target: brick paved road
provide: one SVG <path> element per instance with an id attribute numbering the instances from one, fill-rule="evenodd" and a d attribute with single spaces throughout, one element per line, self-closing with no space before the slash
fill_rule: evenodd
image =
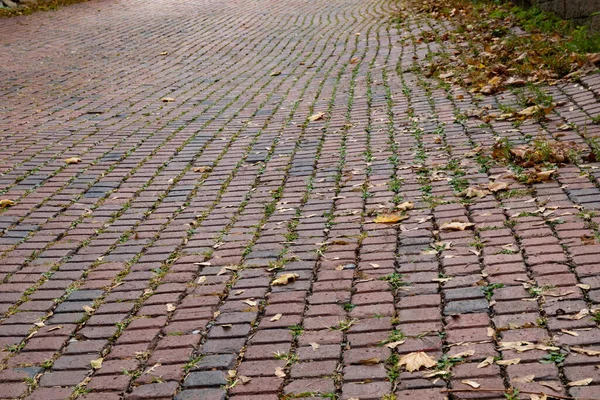
<path id="1" fill-rule="evenodd" d="M 36 399 L 205 399 L 266 400 L 299 397 L 357 399 L 445 399 L 444 388 L 472 388 L 460 381 L 470 378 L 485 388 L 508 388 L 600 399 L 600 359 L 571 348 L 600 349 L 600 330 L 591 315 L 567 319 L 600 303 L 598 224 L 600 204 L 599 165 L 562 166 L 551 182 L 529 185 L 511 181 L 511 190 L 466 202 L 455 194 L 458 181 L 485 184 L 507 170 L 472 156 L 472 149 L 506 136 L 516 143 L 569 122 L 560 140 L 583 141 L 600 132 L 589 120 L 600 113 L 600 76 L 585 77 L 580 85 L 560 84 L 547 89 L 560 105 L 547 121 L 515 123 L 464 117 L 469 110 L 517 100 L 511 93 L 482 98 L 423 76 L 428 53 L 453 50 L 417 39 L 422 30 L 447 28 L 416 18 L 400 29 L 388 18 L 398 5 L 380 0 L 245 1 L 181 0 L 97 0 L 52 12 L 0 21 L 1 197 L 17 201 L 0 215 L 0 313 L 0 397 Z M 419 350 L 453 365 L 452 354 L 475 351 L 436 379 L 395 367 L 399 357 Z M 373 214 L 408 200 L 416 205 L 402 225 L 373 224 Z M 500 341 L 555 345 L 561 349 L 501 350 Z M 475 229 L 449 233 L 438 228 L 448 221 L 475 222 Z M 489 356 L 521 361 L 515 365 L 476 366 Z M 498 392 L 456 393 L 456 398 L 505 398 Z M 276 285 L 272 281 L 285 272 L 299 275 L 295 283 Z M 567 387 L 566 383 L 593 377 L 590 386 Z M 82 158 L 79 164 L 65 164 L 68 157 Z M 309 122 L 309 116 L 324 112 L 322 119 Z M 382 343 L 406 340 L 392 349 Z M 539 363 L 546 355 L 558 362 Z"/>

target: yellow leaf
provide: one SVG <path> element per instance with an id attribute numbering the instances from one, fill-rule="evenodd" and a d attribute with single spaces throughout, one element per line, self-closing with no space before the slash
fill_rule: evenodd
<path id="1" fill-rule="evenodd" d="M 299 276 L 298 274 L 292 273 L 287 273 L 279 276 L 277 279 L 273 280 L 272 285 L 286 285 L 290 283 L 291 282 L 295 282 L 296 278 L 300 277 Z"/>
<path id="2" fill-rule="evenodd" d="M 378 215 L 374 220 L 373 218 L 373 222 L 378 223 L 396 223 L 406 219 L 410 217 L 403 215 L 399 213 L 390 213 L 388 214 L 382 214 Z"/>
<path id="3" fill-rule="evenodd" d="M 325 113 L 324 112 L 320 112 L 315 114 L 314 114 L 309 117 L 309 121 L 313 122 L 322 119 L 325 115 Z"/>
<path id="4" fill-rule="evenodd" d="M 76 164 L 81 162 L 82 160 L 80 158 L 76 157 L 73 157 L 65 159 L 65 163 L 68 164 Z"/>
<path id="5" fill-rule="evenodd" d="M 0 208 L 5 208 L 13 206 L 16 204 L 13 200 L 7 199 L 1 199 L 0 202 Z"/>
<path id="6" fill-rule="evenodd" d="M 441 230 L 458 231 L 463 231 L 468 228 L 475 226 L 475 224 L 474 223 L 462 222 L 448 222 L 443 224 L 440 228 Z"/>
<path id="7" fill-rule="evenodd" d="M 380 363 L 381 361 L 382 360 L 376 357 L 374 357 L 372 358 L 360 360 L 359 359 L 358 364 L 365 365 L 375 365 Z"/>
<path id="8" fill-rule="evenodd" d="M 516 358 L 518 359 L 500 360 L 496 361 L 497 366 L 498 365 L 502 365 L 506 366 L 511 365 L 515 365 L 520 363 L 520 359 Z"/>
<path id="9" fill-rule="evenodd" d="M 280 313 L 278 314 L 277 314 L 270 319 L 271 322 L 278 321 L 280 320 L 283 315 Z"/>
<path id="10" fill-rule="evenodd" d="M 100 369 L 102 366 L 103 358 L 97 358 L 99 359 L 92 360 L 91 359 L 90 364 L 93 369 Z"/>
<path id="11" fill-rule="evenodd" d="M 461 380 L 461 383 L 465 384 L 474 388 L 479 388 L 481 385 L 478 383 L 474 381 L 470 380 Z"/>
<path id="12" fill-rule="evenodd" d="M 587 378 L 581 380 L 567 383 L 568 388 L 569 387 L 580 386 L 586 386 L 590 384 L 593 380 L 593 378 Z"/>
<path id="13" fill-rule="evenodd" d="M 437 365 L 437 362 L 425 353 L 423 352 L 413 352 L 401 357 L 398 363 L 398 366 L 406 366 L 406 371 L 411 372 L 416 371 L 423 367 L 427 368 L 431 368 Z"/>
<path id="14" fill-rule="evenodd" d="M 509 184 L 505 182 L 492 182 L 488 184 L 488 188 L 491 192 L 495 193 L 502 190 L 506 190 L 509 188 Z"/>
<path id="15" fill-rule="evenodd" d="M 167 311 L 170 312 L 175 311 L 176 307 L 176 306 L 170 303 L 166 304 Z"/>
<path id="16" fill-rule="evenodd" d="M 275 370 L 275 374 L 277 377 L 284 378 L 286 377 L 286 373 L 284 371 L 282 367 L 277 367 Z"/>

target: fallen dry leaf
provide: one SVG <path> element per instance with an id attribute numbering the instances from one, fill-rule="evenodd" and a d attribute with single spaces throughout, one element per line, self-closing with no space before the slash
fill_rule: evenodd
<path id="1" fill-rule="evenodd" d="M 363 365 L 375 365 L 380 363 L 382 359 L 375 357 L 372 358 L 360 360 L 356 363 Z"/>
<path id="2" fill-rule="evenodd" d="M 520 359 L 518 357 L 517 359 L 501 360 L 496 361 L 497 366 L 498 365 L 502 365 L 506 366 L 511 365 L 515 365 L 520 363 Z"/>
<path id="3" fill-rule="evenodd" d="M 148 368 L 144 373 L 145 374 L 149 374 L 155 371 L 156 369 L 157 368 L 163 364 L 160 363 L 155 363 L 152 367 Z"/>
<path id="4" fill-rule="evenodd" d="M 295 282 L 296 278 L 300 277 L 299 276 L 298 274 L 294 273 L 287 273 L 279 276 L 277 279 L 273 280 L 272 285 L 286 285 L 290 283 L 291 282 Z"/>
<path id="5" fill-rule="evenodd" d="M 166 304 L 167 311 L 170 312 L 175 311 L 176 307 L 176 306 L 170 303 Z"/>
<path id="6" fill-rule="evenodd" d="M 477 187 L 471 186 L 459 193 L 460 196 L 467 198 L 482 198 L 488 195 L 489 191 L 483 190 Z"/>
<path id="7" fill-rule="evenodd" d="M 317 351 L 320 347 L 321 346 L 317 343 L 315 342 L 311 342 L 309 343 L 313 350 L 313 351 Z"/>
<path id="8" fill-rule="evenodd" d="M 92 313 L 96 310 L 95 309 L 89 306 L 85 305 L 81 308 L 87 313 Z"/>
<path id="9" fill-rule="evenodd" d="M 322 119 L 325 115 L 325 113 L 324 112 L 320 112 L 315 114 L 314 114 L 309 117 L 309 121 L 313 122 Z"/>
<path id="10" fill-rule="evenodd" d="M 257 306 L 258 303 L 255 301 L 249 299 L 242 302 L 252 307 Z"/>
<path id="11" fill-rule="evenodd" d="M 470 350 L 463 352 L 451 356 L 454 358 L 460 358 L 469 357 L 475 354 L 475 350 Z"/>
<path id="12" fill-rule="evenodd" d="M 414 203 L 410 202 L 404 202 L 400 204 L 399 204 L 394 208 L 397 210 L 402 211 L 406 211 L 414 209 Z"/>
<path id="13" fill-rule="evenodd" d="M 34 322 L 34 325 L 40 328 L 46 326 L 44 322 L 38 321 L 40 322 Z"/>
<path id="14" fill-rule="evenodd" d="M 407 371 L 410 372 L 417 371 L 423 367 L 427 368 L 431 368 L 437 365 L 437 362 L 425 353 L 423 352 L 413 352 L 401 357 L 398 363 L 398 366 L 405 366 Z"/>
<path id="15" fill-rule="evenodd" d="M 103 358 L 100 358 L 92 360 L 90 362 L 91 367 L 96 370 L 101 368 L 102 366 Z"/>
<path id="16" fill-rule="evenodd" d="M 277 314 L 270 319 L 271 322 L 278 321 L 280 320 L 283 315 L 284 314 L 278 313 L 280 314 Z"/>
<path id="17" fill-rule="evenodd" d="M 557 392 L 561 392 L 562 390 L 562 384 L 561 386 L 560 382 L 554 381 L 538 381 L 537 383 L 543 386 L 550 388 L 555 391 Z"/>
<path id="18" fill-rule="evenodd" d="M 1 199 L 0 202 L 0 208 L 5 208 L 13 206 L 16 204 L 13 200 L 7 199 Z"/>
<path id="19" fill-rule="evenodd" d="M 378 223 L 396 223 L 409 218 L 408 216 L 403 215 L 400 213 L 387 213 L 385 214 L 381 214 L 377 216 L 377 217 L 373 219 L 373 222 Z"/>
<path id="20" fill-rule="evenodd" d="M 275 71 L 271 73 L 270 76 L 277 76 L 281 75 L 281 71 Z"/>
<path id="21" fill-rule="evenodd" d="M 250 378 L 246 376 L 241 375 L 238 377 L 239 379 L 242 383 L 242 384 L 246 384 L 251 381 L 251 378 Z"/>
<path id="22" fill-rule="evenodd" d="M 277 377 L 284 378 L 286 377 L 286 374 L 282 367 L 277 367 L 275 370 L 275 374 Z"/>
<path id="23" fill-rule="evenodd" d="M 469 386 L 476 389 L 480 387 L 481 385 L 477 382 L 470 380 L 461 380 L 460 382 Z"/>
<path id="24" fill-rule="evenodd" d="M 208 166 L 202 166 L 198 167 L 195 167 L 193 168 L 193 172 L 197 172 L 201 173 L 208 172 L 212 170 L 212 168 Z M 210 265 L 210 264 L 211 263 L 207 264 Z M 200 263 L 199 265 L 201 265 Z"/>
<path id="25" fill-rule="evenodd" d="M 393 349 L 402 344 L 405 343 L 406 340 L 405 339 L 401 340 L 387 343 L 386 342 L 385 347 L 387 347 L 391 349 Z"/>
<path id="26" fill-rule="evenodd" d="M 464 231 L 464 230 L 472 227 L 476 225 L 474 223 L 462 222 L 448 222 L 443 224 L 440 228 L 441 230 L 458 231 Z"/>
<path id="27" fill-rule="evenodd" d="M 206 276 L 200 276 L 197 281 L 197 284 L 200 284 L 206 282 L 207 279 Z"/>
<path id="28" fill-rule="evenodd" d="M 505 182 L 492 182 L 488 184 L 488 188 L 491 192 L 495 193 L 499 191 L 506 190 L 509 188 L 509 184 Z"/>
<path id="29" fill-rule="evenodd" d="M 570 350 L 577 353 L 592 356 L 600 356 L 600 351 L 593 350 L 576 347 L 571 347 Z"/>
<path id="30" fill-rule="evenodd" d="M 494 358 L 493 356 L 489 356 L 476 366 L 478 367 L 476 368 L 483 368 L 488 366 L 494 363 Z"/>
<path id="31" fill-rule="evenodd" d="M 525 375 L 527 376 L 517 377 L 516 377 L 510 380 L 513 382 L 522 383 L 529 383 L 534 381 L 535 375 Z"/>
<path id="32" fill-rule="evenodd" d="M 174 98 L 170 97 L 165 97 L 161 98 L 161 101 L 164 102 L 174 102 L 175 100 Z"/>
<path id="33" fill-rule="evenodd" d="M 588 378 L 568 383 L 567 384 L 568 387 L 582 386 L 586 386 L 590 384 L 593 380 L 593 378 Z"/>
<path id="34" fill-rule="evenodd" d="M 65 163 L 68 164 L 76 164 L 81 162 L 82 160 L 80 158 L 76 157 L 73 157 L 65 159 Z"/>
<path id="35" fill-rule="evenodd" d="M 369 264 L 372 268 L 376 269 L 380 267 L 380 265 L 375 263 L 369 263 Z"/>

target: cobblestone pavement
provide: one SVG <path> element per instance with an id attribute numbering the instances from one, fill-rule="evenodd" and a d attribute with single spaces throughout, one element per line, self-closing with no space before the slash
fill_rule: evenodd
<path id="1" fill-rule="evenodd" d="M 398 4 L 377 0 L 248 1 L 187 0 L 96 0 L 55 11 L 0 21 L 1 197 L 17 203 L 0 214 L 0 347 L 0 397 L 35 399 L 199 399 L 270 400 L 284 397 L 362 399 L 446 399 L 445 389 L 481 388 L 508 389 L 600 399 L 599 332 L 595 308 L 600 301 L 599 254 L 600 164 L 562 165 L 551 181 L 527 185 L 501 176 L 507 168 L 474 155 L 473 149 L 505 137 L 517 143 L 566 125 L 558 138 L 582 143 L 600 131 L 590 120 L 600 113 L 600 75 L 587 77 L 579 84 L 559 84 L 546 89 L 559 105 L 546 121 L 487 121 L 468 117 L 469 110 L 491 108 L 518 100 L 511 92 L 483 98 L 424 75 L 428 53 L 454 50 L 419 38 L 423 30 L 451 28 L 415 17 L 401 27 L 390 19 Z M 432 377 L 397 366 L 400 356 L 425 351 L 443 371 Z M 511 189 L 464 202 L 455 189 L 466 184 L 486 185 L 494 179 L 508 181 Z M 407 201 L 415 203 L 401 224 L 374 223 L 373 215 Z M 453 398 L 505 399 L 502 391 L 453 392 Z M 472 222 L 474 230 L 446 231 L 439 227 L 451 221 Z M 276 278 L 293 272 L 296 281 L 279 286 Z M 567 385 L 591 377 L 588 386 Z M 80 157 L 81 163 L 66 164 L 69 157 Z"/>

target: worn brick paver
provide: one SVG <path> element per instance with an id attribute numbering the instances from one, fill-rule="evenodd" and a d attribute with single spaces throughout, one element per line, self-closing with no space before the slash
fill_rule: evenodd
<path id="1" fill-rule="evenodd" d="M 591 162 L 560 166 L 552 181 L 527 185 L 506 177 L 506 167 L 473 156 L 473 150 L 505 137 L 518 144 L 538 134 L 554 135 L 558 126 L 570 124 L 556 139 L 586 144 L 600 129 L 589 121 L 600 113 L 600 74 L 544 88 L 559 105 L 546 121 L 487 121 L 469 117 L 474 110 L 518 102 L 516 93 L 507 92 L 481 97 L 426 76 L 428 56 L 456 51 L 451 45 L 423 40 L 425 31 L 453 28 L 415 15 L 400 23 L 391 17 L 402 5 L 389 1 L 329 1 L 94 0 L 55 11 L 2 20 L 0 27 L 0 109 L 0 184 L 3 197 L 17 203 L 0 214 L 0 399 L 201 399 L 270 400 L 285 397 L 357 399 L 445 399 L 447 389 L 473 389 L 465 379 L 489 389 L 509 389 L 600 400 L 599 353 L 600 332 L 594 310 L 600 302 L 600 213 L 600 165 Z M 427 353 L 449 371 L 432 377 L 397 367 L 398 358 L 418 350 Z M 510 190 L 466 202 L 457 194 L 459 183 L 487 185 L 492 180 L 510 181 Z M 376 224 L 372 217 L 407 200 L 415 204 L 401 224 Z M 452 393 L 453 398 L 504 399 L 502 392 L 480 391 Z M 473 222 L 475 229 L 453 232 L 439 229 L 445 222 Z M 519 359 L 518 364 L 478 366 L 486 358 Z M 505 342 L 554 346 L 519 352 Z M 284 273 L 298 274 L 288 285 L 273 284 Z M 569 387 L 568 383 L 593 378 L 588 386 Z M 80 157 L 81 163 L 65 164 L 68 157 Z"/>

